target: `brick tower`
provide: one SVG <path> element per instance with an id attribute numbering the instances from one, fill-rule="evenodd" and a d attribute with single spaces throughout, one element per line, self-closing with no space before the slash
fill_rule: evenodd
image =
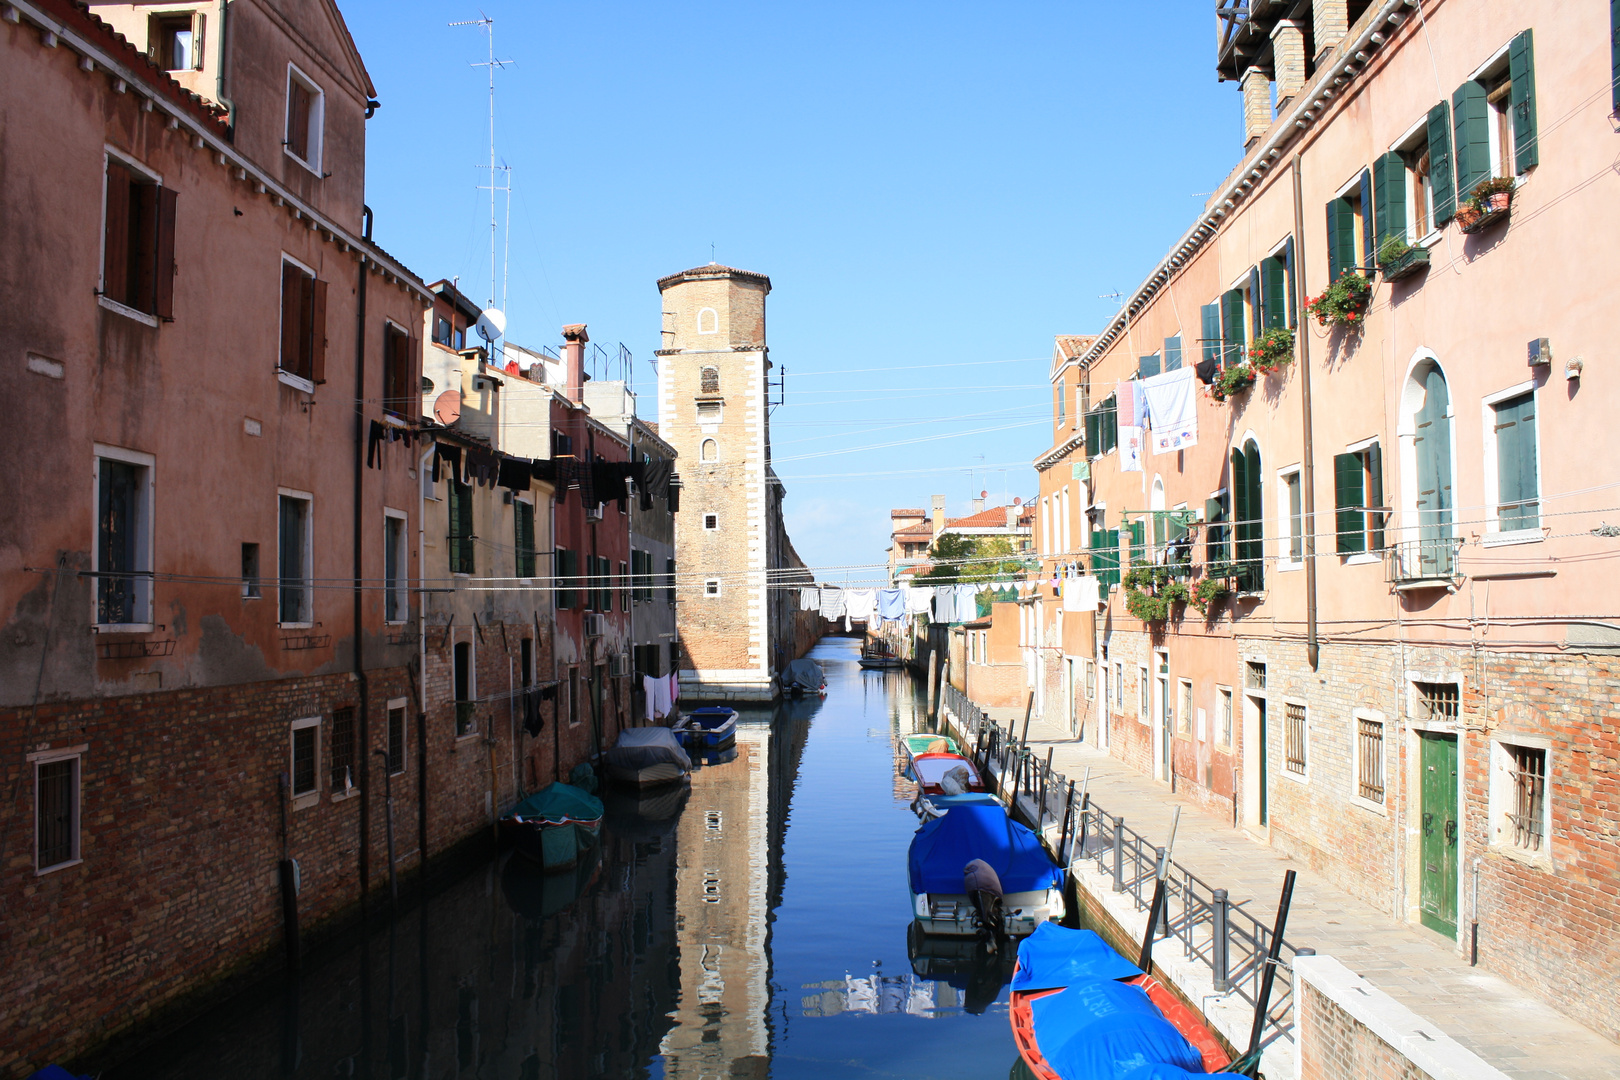
<path id="1" fill-rule="evenodd" d="M 771 286 L 767 276 L 712 263 L 659 279 L 664 321 L 658 368 L 659 434 L 679 451 L 677 465 L 683 484 L 681 512 L 676 516 L 677 624 L 682 647 L 681 691 L 683 698 L 770 701 L 777 693 L 776 674 L 797 654 L 794 637 L 796 590 L 774 587 L 785 576 L 806 578 L 782 527 L 782 487 L 770 466 L 765 300 Z"/>

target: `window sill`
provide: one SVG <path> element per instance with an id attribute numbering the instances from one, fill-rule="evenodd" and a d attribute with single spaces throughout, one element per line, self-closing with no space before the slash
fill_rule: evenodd
<path id="1" fill-rule="evenodd" d="M 1348 566 L 1377 565 L 1383 562 L 1382 557 L 1375 553 L 1362 553 L 1348 556 L 1341 565 Z"/>
<path id="2" fill-rule="evenodd" d="M 1304 562 L 1282 562 L 1277 564 L 1275 568 L 1277 572 L 1282 573 L 1299 571 L 1304 569 Z"/>
<path id="3" fill-rule="evenodd" d="M 1309 783 L 1309 776 L 1308 771 L 1305 773 L 1296 773 L 1284 767 L 1280 770 L 1278 775 L 1293 782 L 1307 787 Z"/>
<path id="4" fill-rule="evenodd" d="M 294 796 L 291 801 L 291 807 L 294 812 L 318 805 L 320 801 L 320 794 L 318 790 Z"/>
<path id="5" fill-rule="evenodd" d="M 279 629 L 286 630 L 302 630 L 313 629 L 315 624 L 312 622 L 281 622 L 277 624 Z"/>
<path id="6" fill-rule="evenodd" d="M 475 730 L 454 737 L 454 741 L 457 746 L 467 742 L 478 738 L 480 733 Z"/>
<path id="7" fill-rule="evenodd" d="M 306 393 L 313 394 L 315 389 L 315 384 L 310 380 L 283 369 L 277 368 L 277 375 L 278 381 L 293 388 L 301 390 Z"/>
<path id="8" fill-rule="evenodd" d="M 1350 800 L 1351 804 L 1365 811 L 1388 818 L 1389 813 L 1386 805 L 1372 801 L 1358 795 L 1353 794 Z"/>
<path id="9" fill-rule="evenodd" d="M 160 322 L 156 316 L 143 312 L 112 300 L 103 295 L 97 294 L 97 300 L 99 306 L 107 310 L 131 319 L 153 328 L 157 328 Z"/>
<path id="10" fill-rule="evenodd" d="M 1481 542 L 1484 547 L 1500 547 L 1542 542 L 1545 538 L 1542 530 L 1538 528 L 1514 530 L 1503 532 L 1490 533 L 1483 537 Z"/>
<path id="11" fill-rule="evenodd" d="M 96 634 L 121 634 L 152 633 L 156 624 L 148 623 L 120 624 L 95 624 L 92 629 Z"/>
<path id="12" fill-rule="evenodd" d="M 36 869 L 35 876 L 38 877 L 47 875 L 81 865 L 85 861 L 81 858 L 75 858 L 70 860 L 54 864 L 47 867 Z"/>
<path id="13" fill-rule="evenodd" d="M 1435 228 L 1426 234 L 1421 238 L 1411 243 L 1415 247 L 1420 247 L 1426 249 L 1431 249 L 1439 243 L 1444 235 L 1444 230 L 1440 228 Z"/>
<path id="14" fill-rule="evenodd" d="M 1498 840 L 1492 840 L 1489 846 L 1490 852 L 1513 860 L 1521 864 L 1545 871 L 1551 872 L 1553 868 L 1550 853 L 1545 845 L 1541 851 L 1532 853 Z"/>
<path id="15" fill-rule="evenodd" d="M 360 787 L 353 787 L 346 791 L 333 793 L 330 797 L 329 801 L 333 803 L 343 802 L 360 795 L 361 791 Z"/>
<path id="16" fill-rule="evenodd" d="M 391 627 L 404 626 L 409 622 L 409 618 L 401 618 L 403 619 L 391 620 L 385 620 L 385 625 Z"/>
<path id="17" fill-rule="evenodd" d="M 289 148 L 284 146 L 284 155 L 311 173 L 319 179 L 325 178 L 320 169 L 319 162 L 312 163 L 299 156 Z"/>

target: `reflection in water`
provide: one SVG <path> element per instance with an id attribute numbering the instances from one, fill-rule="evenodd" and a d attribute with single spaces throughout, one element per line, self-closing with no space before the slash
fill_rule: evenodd
<path id="1" fill-rule="evenodd" d="M 856 641 L 833 638 L 813 653 L 826 666 L 830 694 L 742 714 L 736 748 L 701 759 L 689 784 L 641 792 L 608 786 L 600 848 L 572 870 L 550 875 L 509 854 L 493 860 L 391 920 L 377 918 L 366 935 L 310 955 L 297 985 L 254 989 L 105 1074 L 111 1080 L 151 1076 L 189 1080 L 357 1077 L 415 1080 L 501 1078 L 898 1076 L 979 1079 L 1002 1075 L 1012 1049 L 1002 989 L 1013 957 L 988 956 L 973 943 L 919 939 L 912 934 L 905 854 L 917 822 L 896 779 L 895 739 L 921 726 L 921 691 L 905 673 L 859 672 Z"/>

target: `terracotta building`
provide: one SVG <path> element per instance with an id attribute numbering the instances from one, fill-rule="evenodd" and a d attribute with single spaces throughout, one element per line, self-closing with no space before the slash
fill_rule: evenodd
<path id="1" fill-rule="evenodd" d="M 1054 447 L 1039 459 L 1044 513 L 1037 543 L 1048 571 L 1075 563 L 1112 584 L 1097 615 L 1066 619 L 1048 589 L 1041 631 L 1083 667 L 1046 705 L 1049 717 L 1072 709 L 1090 741 L 1224 813 L 1326 878 L 1465 949 L 1477 921 L 1479 961 L 1611 1036 L 1620 1033 L 1620 1006 L 1607 975 L 1620 957 L 1613 807 L 1619 798 L 1613 701 L 1620 638 L 1605 462 L 1614 440 L 1602 368 L 1613 279 L 1613 202 L 1591 178 L 1610 173 L 1616 99 L 1611 15 L 1598 6 L 1447 0 L 1393 3 L 1252 5 L 1226 22 L 1218 73 L 1242 83 L 1245 153 L 1200 214 L 1096 339 L 1060 339 L 1053 363 Z M 1166 423 L 1133 455 L 1139 400 L 1176 416 L 1165 387 L 1194 370 L 1196 442 Z M 1209 602 L 1205 615 L 1175 590 Z"/>
<path id="2" fill-rule="evenodd" d="M 0 194 L 0 271 L 10 300 L 0 311 L 0 375 L 24 451 L 0 481 L 0 786 L 7 794 L 0 864 L 0 1073 L 65 1057 L 176 1007 L 283 946 L 285 909 L 318 926 L 387 882 L 383 784 L 402 802 L 400 837 L 411 837 L 419 776 L 404 765 L 422 702 L 413 682 L 417 511 L 414 386 L 421 373 L 415 328 L 432 296 L 421 281 L 375 244 L 365 200 L 365 122 L 376 92 L 333 5 L 177 4 L 154 15 L 149 7 L 28 0 L 0 5 L 0 123 L 11 168 Z M 400 844 L 400 867 L 417 865 L 420 844 Z"/>

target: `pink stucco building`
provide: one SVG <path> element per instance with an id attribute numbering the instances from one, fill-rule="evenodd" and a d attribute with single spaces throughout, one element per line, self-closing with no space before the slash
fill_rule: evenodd
<path id="1" fill-rule="evenodd" d="M 1042 515 L 1036 543 L 1048 570 L 1072 562 L 1113 582 L 1095 619 L 1042 600 L 1044 708 L 1151 776 L 1231 813 L 1241 826 L 1334 882 L 1467 949 L 1477 921 L 1479 964 L 1545 996 L 1612 1037 L 1620 1030 L 1620 1006 L 1607 975 L 1620 957 L 1616 809 L 1620 802 L 1615 559 L 1611 365 L 1616 105 L 1612 14 L 1599 5 L 1393 0 L 1378 3 L 1252 4 L 1224 25 L 1218 71 L 1242 86 L 1244 154 L 1205 208 L 1095 339 L 1059 338 L 1053 371 L 1054 446 L 1040 458 Z M 1138 383 L 1193 367 L 1197 443 L 1128 460 Z M 1371 280 L 1365 303 L 1351 290 L 1334 326 L 1302 312 L 1303 302 Z M 1270 350 L 1276 364 L 1245 387 L 1243 366 Z M 1174 595 L 1207 581 L 1208 616 Z M 1166 567 L 1155 588 L 1138 569 L 1141 563 Z M 1153 594 L 1176 600 L 1155 619 Z"/>

